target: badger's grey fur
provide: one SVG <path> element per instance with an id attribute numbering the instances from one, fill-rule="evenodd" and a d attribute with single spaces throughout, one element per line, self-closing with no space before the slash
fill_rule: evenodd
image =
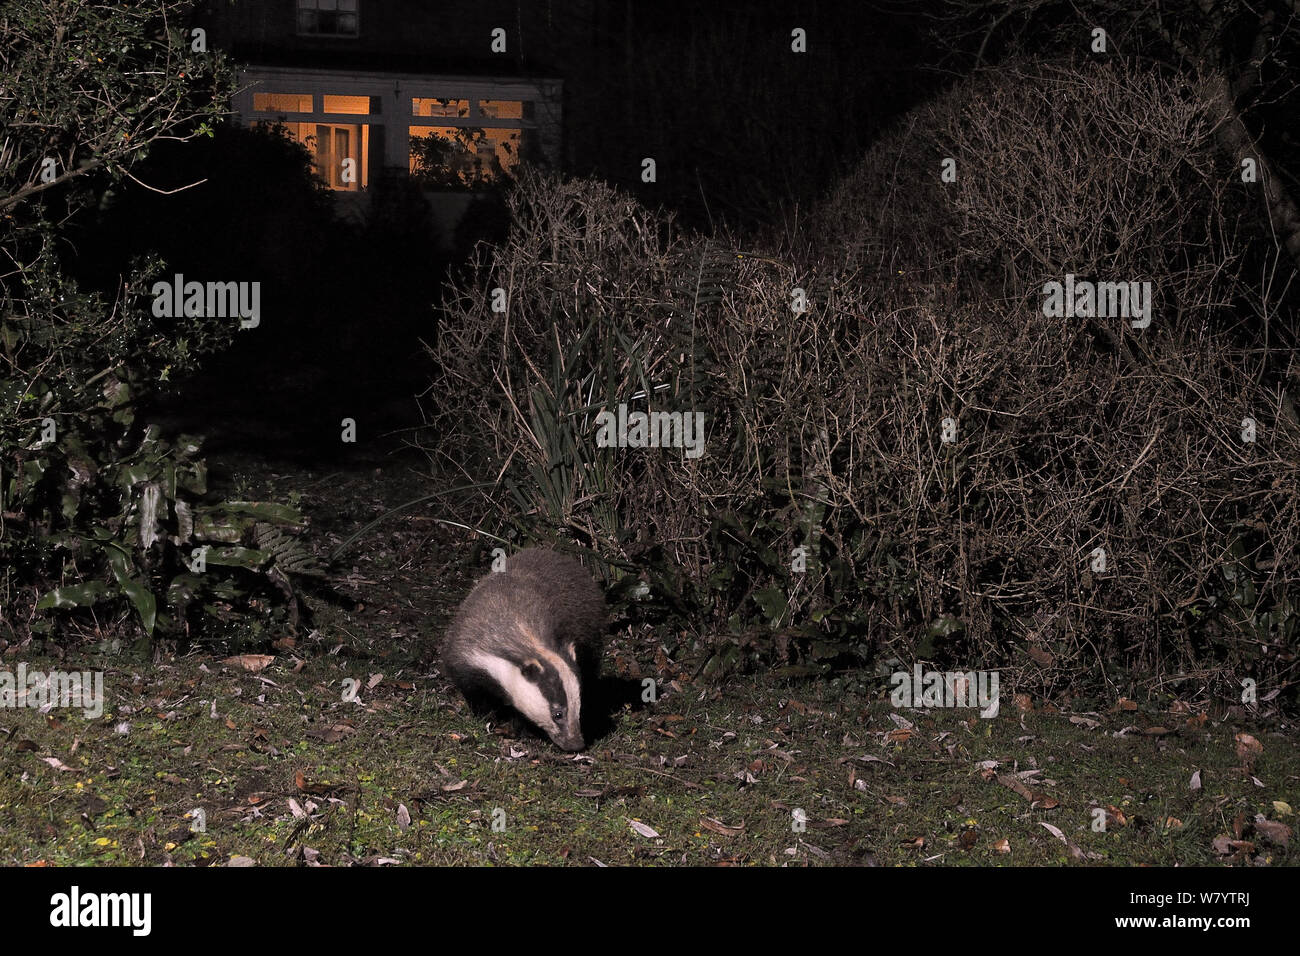
<path id="1" fill-rule="evenodd" d="M 441 656 L 447 673 L 477 711 L 494 704 L 507 704 L 534 724 L 563 750 L 576 751 L 586 746 L 581 721 L 587 693 L 598 677 L 606 617 L 604 598 L 598 586 L 577 559 L 546 549 L 528 549 L 506 559 L 504 571 L 490 573 L 476 584 L 459 608 L 445 637 Z"/>

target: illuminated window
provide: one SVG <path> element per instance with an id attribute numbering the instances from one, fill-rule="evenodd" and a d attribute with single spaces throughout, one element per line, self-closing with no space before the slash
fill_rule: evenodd
<path id="1" fill-rule="evenodd" d="M 480 100 L 480 110 L 483 116 L 502 119 L 511 119 L 532 120 L 534 115 L 533 102 L 527 101 L 488 100 Z"/>
<path id="2" fill-rule="evenodd" d="M 523 131 L 518 129 L 410 126 L 408 131 L 410 142 L 410 174 L 427 186 L 435 188 L 456 188 L 471 187 L 491 182 L 512 171 L 518 164 Z"/>
<path id="3" fill-rule="evenodd" d="M 329 114 L 359 114 L 363 115 L 380 112 L 377 108 L 372 109 L 371 97 L 367 96 L 343 95 L 333 95 L 325 94 L 323 98 L 323 112 Z M 378 101 L 373 105 L 378 106 Z"/>
<path id="4" fill-rule="evenodd" d="M 307 148 L 312 154 L 317 173 L 326 184 L 336 191 L 356 192 L 369 185 L 370 125 L 355 125 L 300 122 L 284 122 L 276 124 L 259 121 L 258 125 L 278 125 L 283 127 L 293 139 Z"/>
<path id="5" fill-rule="evenodd" d="M 412 115 L 423 117 L 448 117 L 463 118 L 469 116 L 469 99 L 449 99 L 421 97 L 412 98 Z"/>
<path id="6" fill-rule="evenodd" d="M 321 176 L 331 188 L 344 191 L 356 191 L 367 184 L 368 176 L 367 162 L 369 126 L 361 125 L 315 124 L 316 138 L 315 151 L 317 168 Z"/>
<path id="7" fill-rule="evenodd" d="M 335 36 L 358 36 L 358 0 L 297 0 L 297 27 L 300 34 Z"/>
<path id="8" fill-rule="evenodd" d="M 253 110 L 284 113 L 309 113 L 313 112 L 312 95 L 308 94 L 276 93 L 253 93 Z"/>

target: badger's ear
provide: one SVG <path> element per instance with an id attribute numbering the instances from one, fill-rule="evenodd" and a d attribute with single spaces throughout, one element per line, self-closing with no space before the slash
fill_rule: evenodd
<path id="1" fill-rule="evenodd" d="M 576 659 L 576 641 L 566 641 L 563 646 L 565 653 L 572 659 Z"/>
<path id="2" fill-rule="evenodd" d="M 534 682 L 541 677 L 543 670 L 541 663 L 536 658 L 526 660 L 522 665 L 520 669 L 524 677 L 529 680 Z"/>

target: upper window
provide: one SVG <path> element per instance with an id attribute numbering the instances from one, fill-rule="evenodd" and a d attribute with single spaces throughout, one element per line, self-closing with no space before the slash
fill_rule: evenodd
<path id="1" fill-rule="evenodd" d="M 297 0 L 297 29 L 299 34 L 354 37 L 358 35 L 358 0 Z"/>
<path id="2" fill-rule="evenodd" d="M 373 97 L 362 95 L 339 95 L 323 94 L 323 112 L 329 114 L 367 114 L 380 112 L 379 97 Z"/>
<path id="3" fill-rule="evenodd" d="M 518 119 L 532 121 L 534 117 L 534 103 L 529 101 L 491 100 L 480 100 L 480 110 L 483 116 L 487 117 L 505 119 Z"/>
<path id="4" fill-rule="evenodd" d="M 253 95 L 253 109 L 260 112 L 299 113 L 313 113 L 312 94 L 307 94 L 258 92 Z"/>
<path id="5" fill-rule="evenodd" d="M 469 116 L 469 99 L 422 97 L 414 97 L 412 101 L 412 115 L 426 117 L 453 117 L 464 118 Z"/>

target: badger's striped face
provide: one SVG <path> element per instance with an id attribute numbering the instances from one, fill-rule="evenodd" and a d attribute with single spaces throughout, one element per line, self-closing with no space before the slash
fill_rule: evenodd
<path id="1" fill-rule="evenodd" d="M 519 626 L 519 634 L 522 639 L 508 654 L 498 655 L 482 651 L 471 656 L 473 664 L 486 673 L 501 687 L 504 699 L 520 713 L 548 735 L 556 745 L 567 751 L 581 750 L 585 744 L 581 728 L 581 690 L 573 643 L 565 644 L 560 652 L 555 651 L 524 626 Z"/>

